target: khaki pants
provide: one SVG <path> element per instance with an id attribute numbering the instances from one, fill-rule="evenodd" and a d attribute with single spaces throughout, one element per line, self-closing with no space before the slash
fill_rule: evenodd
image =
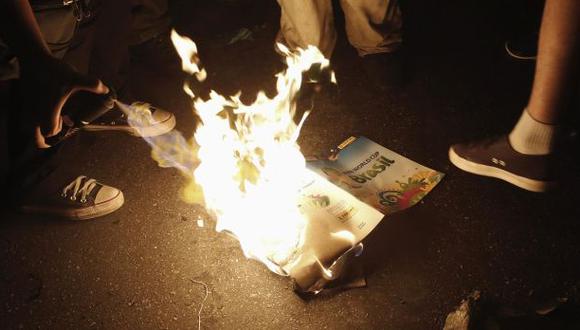
<path id="1" fill-rule="evenodd" d="M 401 35 L 402 21 L 401 12 L 397 0 L 339 0 L 345 16 L 347 37 L 352 46 L 356 48 L 360 56 L 393 51 L 399 47 L 402 40 Z M 292 48 L 300 47 L 304 48 L 309 45 L 313 45 L 319 48 L 326 57 L 331 57 L 336 41 L 336 32 L 334 26 L 332 4 L 332 0 L 278 0 L 281 10 L 281 27 L 278 38 Z"/>

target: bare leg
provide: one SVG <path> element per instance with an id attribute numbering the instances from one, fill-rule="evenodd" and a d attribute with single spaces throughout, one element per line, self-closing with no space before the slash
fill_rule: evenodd
<path id="1" fill-rule="evenodd" d="M 574 0 L 547 0 L 545 6 L 540 33 L 538 60 L 532 92 L 526 109 L 510 134 L 509 140 L 513 148 L 520 153 L 531 155 L 544 155 L 552 153 L 557 143 L 558 133 L 558 125 L 561 120 L 562 114 L 566 111 L 576 84 L 580 41 L 580 1 Z"/>
<path id="2" fill-rule="evenodd" d="M 499 178 L 527 190 L 539 192 L 545 191 L 552 187 L 557 177 L 557 172 L 554 168 L 554 152 L 563 115 L 568 108 L 572 96 L 577 87 L 580 46 L 580 0 L 546 0 L 540 34 L 538 59 L 532 92 L 527 107 L 507 138 L 503 136 L 495 141 L 486 141 L 469 144 L 457 144 L 450 147 L 449 154 L 451 162 L 461 169 L 474 174 Z"/>
<path id="3" fill-rule="evenodd" d="M 539 50 L 532 93 L 527 108 L 530 115 L 538 121 L 548 124 L 558 124 L 565 109 L 569 102 L 571 94 L 574 90 L 573 80 L 578 70 L 580 43 L 580 0 L 546 0 L 539 39 Z"/>

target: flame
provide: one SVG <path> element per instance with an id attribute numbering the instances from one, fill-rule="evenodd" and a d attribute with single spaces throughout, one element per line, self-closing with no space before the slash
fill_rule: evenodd
<path id="1" fill-rule="evenodd" d="M 180 36 L 175 30 L 171 30 L 171 39 L 179 55 L 182 60 L 182 70 L 185 72 L 195 76 L 199 81 L 204 81 L 207 77 L 207 73 L 204 69 L 199 67 L 200 60 L 197 53 L 197 45 L 188 38 Z"/>
<path id="2" fill-rule="evenodd" d="M 315 65 L 323 69 L 329 67 L 329 61 L 313 46 L 292 52 L 283 45 L 277 44 L 278 50 L 285 55 L 287 69 L 277 74 L 276 95 L 270 99 L 264 92 L 259 92 L 254 103 L 248 105 L 241 103 L 240 94 L 226 97 L 212 90 L 207 100 L 196 96 L 189 84 L 184 85 L 185 92 L 192 97 L 194 110 L 201 120 L 194 133 L 193 141 L 188 142 L 176 131 L 165 136 L 146 138 L 153 148 L 153 157 L 163 166 L 171 166 L 180 169 L 191 181 L 184 191 L 186 199 L 193 201 L 202 198 L 207 210 L 216 217 L 216 231 L 228 231 L 237 238 L 246 256 L 261 261 L 272 271 L 286 275 L 281 266 L 289 263 L 302 246 L 306 220 L 299 208 L 300 190 L 309 176 L 305 166 L 305 160 L 297 143 L 300 130 L 309 112 L 304 114 L 297 124 L 294 119 L 296 112 L 296 98 L 302 83 L 303 73 Z M 171 38 L 181 58 L 183 70 L 201 81 L 208 75 L 201 66 L 195 43 L 172 30 Z M 144 124 L 134 109 L 126 109 L 131 125 L 138 126 Z M 336 80 L 332 72 L 331 79 Z"/>

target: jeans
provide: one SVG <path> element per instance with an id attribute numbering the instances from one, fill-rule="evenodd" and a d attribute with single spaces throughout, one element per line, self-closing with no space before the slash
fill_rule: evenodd
<path id="1" fill-rule="evenodd" d="M 171 22 L 169 15 L 168 0 L 134 0 L 133 15 L 131 32 L 129 41 L 130 45 L 137 45 L 147 41 L 169 30 Z"/>
<path id="2" fill-rule="evenodd" d="M 70 40 L 64 50 L 61 43 L 48 41 L 49 46 L 60 47 L 53 50 L 53 55 L 72 65 L 77 71 L 100 79 L 108 85 L 116 88 L 121 79 L 119 73 L 123 65 L 128 60 L 128 37 L 131 25 L 131 2 L 127 0 L 101 0 L 91 19 L 79 24 L 71 24 L 70 8 L 58 9 L 52 12 L 52 16 L 60 11 L 61 17 L 55 16 L 48 20 L 38 19 L 42 34 L 55 40 L 64 37 Z M 15 77 L 14 71 L 0 78 L 0 124 L 0 136 L 6 145 L 0 145 L 2 160 L 0 184 L 9 189 L 2 189 L 4 193 L 9 192 L 9 200 L 17 200 L 40 183 L 59 167 L 62 149 L 74 143 L 76 139 L 72 138 L 56 146 L 46 149 L 40 149 L 35 146 L 33 133 L 34 123 L 30 118 L 30 114 L 19 103 L 18 95 L 24 92 L 26 97 L 33 97 L 34 91 L 21 91 L 18 79 L 2 79 Z"/>

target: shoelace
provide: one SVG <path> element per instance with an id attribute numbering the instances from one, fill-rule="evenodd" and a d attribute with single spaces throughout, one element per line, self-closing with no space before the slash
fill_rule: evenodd
<path id="1" fill-rule="evenodd" d="M 81 175 L 79 176 L 62 190 L 61 197 L 66 198 L 70 198 L 70 200 L 75 201 L 80 193 L 80 202 L 84 204 L 87 200 L 86 197 L 90 194 L 97 185 L 97 180 Z M 68 193 L 72 188 L 72 194 L 68 197 Z"/>
<path id="2" fill-rule="evenodd" d="M 146 126 L 151 125 L 155 122 L 152 116 L 154 111 L 151 106 L 147 103 L 134 103 L 129 106 L 131 112 L 129 112 L 128 117 L 128 122 L 133 125 L 140 126 Z"/>

